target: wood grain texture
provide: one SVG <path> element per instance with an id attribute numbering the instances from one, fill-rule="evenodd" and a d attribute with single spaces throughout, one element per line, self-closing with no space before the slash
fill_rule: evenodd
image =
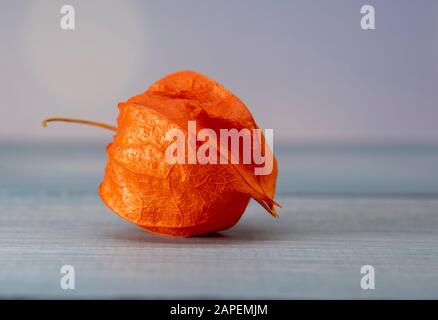
<path id="1" fill-rule="evenodd" d="M 253 202 L 237 226 L 223 233 L 197 238 L 170 238 L 150 234 L 120 219 L 104 207 L 97 195 L 86 193 L 61 194 L 56 192 L 51 194 L 16 195 L 12 194 L 0 194 L 0 298 L 11 298 L 251 298 L 438 298 L 438 199 L 431 198 L 301 197 L 279 198 L 284 207 L 278 220 L 273 219 Z M 76 272 L 76 290 L 60 290 L 60 267 L 65 264 L 74 265 Z M 360 289 L 360 267 L 366 264 L 374 265 L 376 272 L 376 290 L 365 290 Z"/>

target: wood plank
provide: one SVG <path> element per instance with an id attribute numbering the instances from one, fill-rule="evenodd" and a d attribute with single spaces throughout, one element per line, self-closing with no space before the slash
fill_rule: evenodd
<path id="1" fill-rule="evenodd" d="M 79 297 L 110 298 L 341 298 L 438 298 L 438 198 L 300 197 L 279 198 L 284 207 L 278 220 L 272 219 L 255 203 L 251 203 L 244 217 L 237 226 L 223 233 L 202 237 L 185 239 L 164 237 L 150 234 L 120 219 L 103 206 L 98 196 L 90 193 L 78 194 L 50 193 L 52 194 L 1 194 L 0 199 L 0 298 L 30 297 L 43 298 L 49 297 L 62 298 Z M 76 273 L 76 290 L 62 290 L 60 286 L 60 267 L 65 264 L 74 265 Z M 376 273 L 376 290 L 363 290 L 360 286 L 360 267 L 366 264 L 374 265 Z"/>

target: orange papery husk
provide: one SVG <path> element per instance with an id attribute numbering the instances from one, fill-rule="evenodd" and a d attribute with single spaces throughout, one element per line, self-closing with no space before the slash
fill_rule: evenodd
<path id="1" fill-rule="evenodd" d="M 231 227 L 240 219 L 251 198 L 256 199 L 272 216 L 277 216 L 274 198 L 277 173 L 277 161 L 273 156 L 273 171 L 267 175 L 254 175 L 255 164 L 169 164 L 165 159 L 165 151 L 170 143 L 165 137 L 169 129 L 180 129 L 187 133 L 188 120 L 196 121 L 198 131 L 203 128 L 214 129 L 219 138 L 219 129 L 259 129 L 246 106 L 235 95 L 218 83 L 203 75 L 192 71 L 181 71 L 169 75 L 153 84 L 147 91 L 119 104 L 118 128 L 112 143 L 107 146 L 108 160 L 103 181 L 99 188 L 99 194 L 107 206 L 123 218 L 143 228 L 155 233 L 176 236 L 193 236 L 223 230 Z M 262 146 L 265 141 L 262 134 Z M 265 154 L 271 150 L 262 150 Z"/>

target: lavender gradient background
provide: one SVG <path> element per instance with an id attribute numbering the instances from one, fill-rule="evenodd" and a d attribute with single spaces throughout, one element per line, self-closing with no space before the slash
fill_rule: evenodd
<path id="1" fill-rule="evenodd" d="M 177 69 L 194 69 L 212 77 L 225 85 L 245 101 L 261 126 L 274 129 L 276 141 L 285 142 L 303 141 L 380 142 L 438 142 L 438 89 L 438 1 L 248 1 L 94 1 L 8 1 L 0 0 L 0 45 L 1 57 L 0 90 L 3 120 L 0 129 L 0 140 L 60 141 L 108 138 L 108 133 L 90 128 L 67 126 L 55 131 L 41 129 L 40 120 L 47 116 L 68 116 L 88 118 L 114 123 L 117 115 L 116 103 L 145 90 L 154 81 Z M 64 31 L 59 27 L 60 9 L 63 4 L 72 4 L 76 10 L 76 31 Z M 371 3 L 376 8 L 376 31 L 363 31 L 360 27 L 360 6 Z"/>

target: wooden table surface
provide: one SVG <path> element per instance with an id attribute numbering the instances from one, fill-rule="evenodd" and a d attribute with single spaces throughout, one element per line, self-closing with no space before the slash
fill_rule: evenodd
<path id="1" fill-rule="evenodd" d="M 223 233 L 194 238 L 171 238 L 150 234 L 120 219 L 104 207 L 97 195 L 89 193 L 65 194 L 57 192 L 47 195 L 0 194 L 0 298 L 259 298 L 438 298 L 438 199 L 425 197 L 330 197 L 279 197 L 284 208 L 278 221 L 270 217 L 253 201 L 237 226 Z M 60 283 L 62 265 L 72 265 L 75 269 L 75 290 L 61 290 Z M 363 290 L 360 286 L 362 265 L 372 265 L 375 269 L 375 290 Z"/>

